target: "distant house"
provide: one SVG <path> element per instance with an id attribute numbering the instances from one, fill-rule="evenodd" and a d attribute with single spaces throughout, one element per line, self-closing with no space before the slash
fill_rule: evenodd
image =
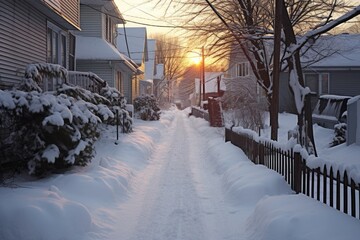
<path id="1" fill-rule="evenodd" d="M 130 103 L 132 99 L 130 86 L 137 72 L 137 65 L 126 56 L 120 53 L 116 46 L 116 24 L 120 24 L 124 22 L 123 18 L 116 5 L 113 0 L 81 0 L 81 27 L 82 31 L 76 33 L 76 66 L 78 71 L 95 73 L 109 84 L 109 86 L 117 88 L 127 99 Z"/>
<path id="2" fill-rule="evenodd" d="M 0 0 L 0 87 L 1 89 L 10 88 L 19 84 L 19 83 L 24 76 L 24 72 L 27 65 L 33 63 L 54 63 L 59 64 L 71 70 L 75 70 L 75 39 L 70 30 L 80 30 L 80 8 L 78 0 L 34 0 L 30 1 L 24 0 Z"/>
<path id="3" fill-rule="evenodd" d="M 154 39 L 148 39 L 147 43 L 148 51 L 148 61 L 145 62 L 145 67 L 144 80 L 140 82 L 140 94 L 154 94 L 154 80 L 156 73 L 156 40 Z"/>
<path id="4" fill-rule="evenodd" d="M 136 28 L 137 27 L 132 28 L 132 27 L 128 28 L 119 27 L 117 30 L 117 39 L 116 44 L 121 53 L 125 55 L 131 59 L 139 66 L 139 70 L 143 73 L 145 72 L 145 64 L 148 60 L 148 52 L 147 37 L 147 33 L 146 28 L 142 27 Z M 143 74 L 138 74 L 132 83 L 132 100 L 140 94 L 140 81 L 145 79 Z"/>
<path id="5" fill-rule="evenodd" d="M 214 98 L 223 96 L 226 89 L 227 88 L 224 81 L 224 73 L 222 72 L 205 72 L 205 97 L 206 101 L 209 97 L 214 97 Z M 195 83 L 194 81 L 195 86 L 194 91 L 195 89 L 195 93 L 190 96 L 192 99 L 191 98 L 192 105 L 197 105 L 199 102 L 199 93 L 201 93 L 201 101 L 203 98 L 203 84 L 201 83 L 199 78 L 195 78 Z"/>
<path id="6" fill-rule="evenodd" d="M 305 82 L 305 85 L 309 87 L 311 91 L 313 100 L 312 103 L 312 107 L 314 108 L 319 97 L 323 95 L 329 95 L 352 96 L 360 95 L 360 34 L 340 34 L 342 35 L 326 36 L 320 37 L 311 47 L 301 59 L 302 63 Z M 294 101 L 288 86 L 288 74 L 286 72 L 281 73 L 280 84 L 280 94 L 279 98 L 280 104 L 280 111 L 295 112 L 295 106 Z"/>
<path id="7" fill-rule="evenodd" d="M 238 95 L 236 94 L 246 95 L 252 98 L 256 102 L 266 102 L 264 91 L 259 85 L 252 69 L 249 61 L 244 54 L 242 50 L 238 45 L 234 45 L 231 50 L 227 70 L 223 77 L 225 85 L 226 83 L 227 94 Z"/>
<path id="8" fill-rule="evenodd" d="M 163 94 L 162 93 L 163 88 L 165 87 L 167 83 L 166 84 L 164 77 L 165 79 L 164 72 L 164 64 L 156 64 L 155 69 L 156 67 L 156 72 L 153 79 L 154 89 L 154 95 L 159 99 L 161 98 Z"/>

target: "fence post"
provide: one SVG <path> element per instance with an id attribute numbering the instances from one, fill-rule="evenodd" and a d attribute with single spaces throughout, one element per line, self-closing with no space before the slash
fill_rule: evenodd
<path id="1" fill-rule="evenodd" d="M 300 193 L 301 191 L 301 164 L 302 164 L 301 160 L 301 156 L 299 152 L 294 152 L 294 173 L 293 171 L 294 179 L 294 189 L 293 189 L 296 193 Z"/>
<path id="2" fill-rule="evenodd" d="M 258 143 L 259 151 L 259 164 L 264 165 L 264 144 L 261 142 Z"/>
<path id="3" fill-rule="evenodd" d="M 120 110 L 116 109 L 116 139 L 115 143 L 116 145 L 118 144 L 119 134 L 119 111 Z"/>
<path id="4" fill-rule="evenodd" d="M 125 126 L 126 114 L 124 111 L 123 115 L 122 128 L 122 132 L 125 133 Z"/>

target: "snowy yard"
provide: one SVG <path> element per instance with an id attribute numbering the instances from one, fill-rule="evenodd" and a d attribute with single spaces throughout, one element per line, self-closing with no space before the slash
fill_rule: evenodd
<path id="1" fill-rule="evenodd" d="M 224 141 L 224 130 L 220 128 L 211 128 L 206 121 L 192 117 L 188 118 L 188 111 L 173 110 L 162 113 L 160 121 L 147 122 L 135 119 L 133 134 L 120 135 L 119 144 L 115 145 L 116 135 L 114 127 L 109 127 L 102 132 L 101 138 L 96 145 L 96 156 L 90 165 L 84 168 L 78 167 L 65 174 L 55 175 L 48 179 L 34 180 L 25 177 L 16 181 L 17 188 L 0 188 L 0 239 L 8 240 L 23 239 L 37 239 L 56 240 L 60 239 L 87 240 L 97 239 L 168 240 L 178 239 L 191 240 L 218 240 L 225 239 L 264 240 L 357 239 L 360 235 L 360 221 L 303 195 L 295 195 L 282 177 L 277 173 L 262 166 L 253 164 L 240 149 Z M 332 137 L 332 130 L 314 127 L 320 155 L 332 162 L 341 157 L 360 154 L 358 147 L 352 146 L 353 151 L 348 151 L 349 147 L 341 146 L 331 149 L 326 148 Z M 293 116 L 284 114 L 280 119 L 280 141 L 285 141 L 288 129 L 293 128 Z M 338 167 L 348 167 L 352 164 L 357 170 L 359 164 L 349 163 Z"/>

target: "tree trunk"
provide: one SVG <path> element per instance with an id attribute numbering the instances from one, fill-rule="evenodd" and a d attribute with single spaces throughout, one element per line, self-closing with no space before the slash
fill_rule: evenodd
<path id="1" fill-rule="evenodd" d="M 300 48 L 291 55 L 286 59 L 288 64 L 289 74 L 289 81 L 291 81 L 296 76 L 297 82 L 296 84 L 289 82 L 294 98 L 296 102 L 297 108 L 298 121 L 297 126 L 297 140 L 299 144 L 307 149 L 309 153 L 317 155 L 313 133 L 313 129 L 311 112 L 310 99 L 309 92 L 306 91 L 304 87 L 304 82 L 300 58 Z M 283 12 L 282 16 L 286 47 L 296 44 L 296 38 L 294 32 L 285 4 L 283 4 Z M 300 105 L 299 100 L 303 103 Z"/>

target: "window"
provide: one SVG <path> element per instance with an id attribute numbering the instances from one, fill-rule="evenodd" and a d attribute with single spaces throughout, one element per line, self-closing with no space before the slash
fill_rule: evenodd
<path id="1" fill-rule="evenodd" d="M 67 67 L 67 57 L 66 59 L 67 51 L 67 34 L 60 29 L 60 28 L 53 24 L 49 22 L 48 21 L 47 32 L 47 61 L 48 63 L 59 64 L 64 65 L 62 66 Z"/>
<path id="2" fill-rule="evenodd" d="M 123 78 L 122 73 L 118 71 L 117 74 L 117 76 L 115 84 L 115 88 L 123 94 L 124 93 L 123 90 Z"/>
<path id="3" fill-rule="evenodd" d="M 50 63 L 58 63 L 58 33 L 53 30 L 54 29 L 48 28 L 47 31 L 47 62 Z"/>
<path id="4" fill-rule="evenodd" d="M 318 74 L 305 74 L 305 85 L 310 88 L 311 93 L 318 93 L 319 91 L 319 79 L 318 81 L 319 77 Z"/>
<path id="5" fill-rule="evenodd" d="M 67 63 L 66 58 L 67 49 L 66 44 L 67 46 L 66 42 L 67 40 L 65 35 L 61 34 L 61 65 L 65 67 L 66 67 Z"/>
<path id="6" fill-rule="evenodd" d="M 106 15 L 105 20 L 105 37 L 108 42 L 113 43 L 114 43 L 114 39 L 113 35 L 115 26 L 114 25 L 111 19 L 108 15 Z"/>
<path id="7" fill-rule="evenodd" d="M 311 92 L 320 95 L 329 93 L 329 73 L 321 73 L 317 74 L 305 74 L 305 85 L 310 88 Z"/>
<path id="8" fill-rule="evenodd" d="M 74 71 L 75 69 L 75 46 L 76 40 L 74 35 L 70 34 L 69 35 L 69 63 L 68 68 L 70 71 Z"/>
<path id="9" fill-rule="evenodd" d="M 236 66 L 236 76 L 244 77 L 245 76 L 249 76 L 249 62 L 241 62 L 243 63 L 238 63 Z"/>
<path id="10" fill-rule="evenodd" d="M 320 84 L 321 94 L 329 94 L 329 73 L 324 73 L 320 74 Z"/>

